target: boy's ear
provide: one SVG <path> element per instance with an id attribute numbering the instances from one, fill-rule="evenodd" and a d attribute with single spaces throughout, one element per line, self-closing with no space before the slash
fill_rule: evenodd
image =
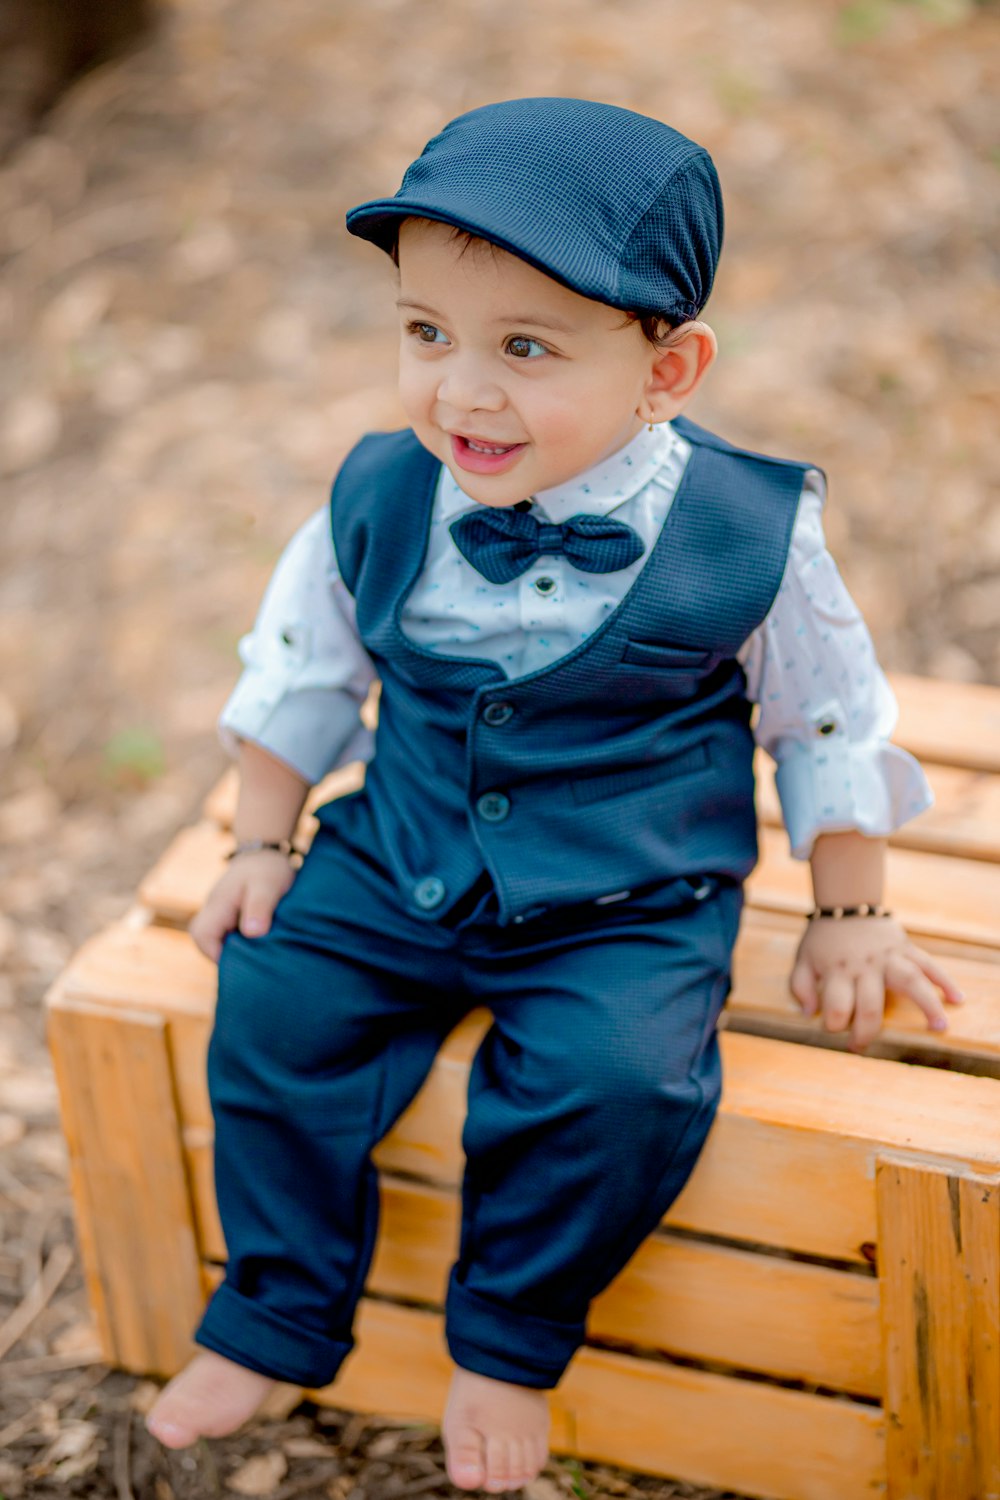
<path id="1" fill-rule="evenodd" d="M 672 330 L 665 345 L 651 350 L 653 356 L 649 376 L 644 393 L 646 409 L 640 409 L 639 414 L 644 421 L 665 422 L 679 414 L 698 388 L 717 356 L 717 339 L 710 326 L 700 321 L 690 321 Z"/>

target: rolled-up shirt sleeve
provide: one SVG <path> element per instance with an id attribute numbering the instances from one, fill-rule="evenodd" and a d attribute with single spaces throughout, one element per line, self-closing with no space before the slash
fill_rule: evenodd
<path id="1" fill-rule="evenodd" d="M 889 741 L 898 719 L 898 704 L 876 657 L 869 631 L 826 546 L 821 519 L 826 487 L 819 471 L 810 471 L 805 481 L 783 581 L 769 615 L 737 654 L 746 674 L 748 698 L 760 705 L 754 738 L 776 762 L 776 784 L 793 857 L 806 861 L 820 833 L 855 830 L 872 837 L 886 836 L 933 804 L 933 795 L 921 767 L 912 755 Z"/>
<path id="2" fill-rule="evenodd" d="M 253 629 L 238 644 L 244 670 L 221 713 L 218 726 L 221 741 L 230 754 L 236 754 L 240 740 L 252 741 L 286 764 L 310 784 L 351 760 L 372 758 L 373 734 L 361 723 L 360 710 L 376 674 L 373 665 L 357 634 L 353 599 L 340 578 L 330 530 L 328 509 L 324 507 L 301 526 L 282 553 L 262 600 Z"/>

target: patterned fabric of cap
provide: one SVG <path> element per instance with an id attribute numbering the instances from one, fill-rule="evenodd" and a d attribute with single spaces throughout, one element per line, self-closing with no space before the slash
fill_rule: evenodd
<path id="1" fill-rule="evenodd" d="M 675 322 L 698 316 L 709 296 L 723 237 L 723 205 L 716 170 L 706 150 L 662 122 L 616 106 L 569 98 L 527 98 L 483 106 L 456 118 L 431 140 L 406 173 L 397 195 L 361 204 L 347 213 L 348 231 L 391 253 L 403 218 L 424 217 L 452 224 L 514 253 L 583 295 L 625 310 L 658 313 Z"/>

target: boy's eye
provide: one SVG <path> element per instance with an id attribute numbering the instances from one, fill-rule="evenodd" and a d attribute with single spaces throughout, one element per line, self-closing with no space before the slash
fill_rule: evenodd
<path id="1" fill-rule="evenodd" d="M 524 336 L 512 336 L 507 343 L 507 351 L 517 359 L 531 359 L 548 353 L 546 347 L 537 340 Z"/>
<path id="2" fill-rule="evenodd" d="M 437 327 L 428 323 L 418 322 L 412 322 L 407 325 L 407 331 L 421 342 L 432 344 L 439 342 L 446 342 L 445 337 Z"/>

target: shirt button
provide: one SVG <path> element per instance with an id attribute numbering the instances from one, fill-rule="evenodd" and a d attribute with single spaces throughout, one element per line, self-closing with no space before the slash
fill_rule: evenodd
<path id="1" fill-rule="evenodd" d="M 446 889 L 444 882 L 439 877 L 427 877 L 419 882 L 415 887 L 413 892 L 415 901 L 422 909 L 429 910 L 436 908 L 445 899 Z"/>
<path id="2" fill-rule="evenodd" d="M 508 815 L 510 808 L 510 801 L 508 797 L 498 792 L 485 793 L 477 799 L 476 808 L 478 813 L 485 821 L 496 822 L 504 820 Z"/>
<path id="3" fill-rule="evenodd" d="M 542 576 L 534 580 L 533 586 L 538 593 L 543 596 L 551 595 L 556 590 L 557 586 L 556 580 L 549 576 Z"/>
<path id="4" fill-rule="evenodd" d="M 485 722 L 492 726 L 498 726 L 507 722 L 514 715 L 514 706 L 508 702 L 492 701 L 485 706 L 482 717 Z"/>

